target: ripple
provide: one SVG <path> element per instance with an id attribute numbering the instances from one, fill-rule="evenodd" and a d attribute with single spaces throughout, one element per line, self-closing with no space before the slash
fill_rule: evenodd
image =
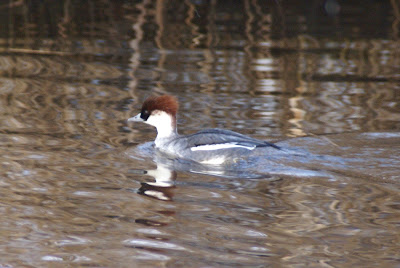
<path id="1" fill-rule="evenodd" d="M 162 249 L 176 250 L 183 251 L 190 251 L 190 250 L 172 243 L 165 242 L 152 240 L 138 239 L 127 239 L 129 240 L 124 240 L 123 243 L 128 246 L 149 248 Z"/>
<path id="2" fill-rule="evenodd" d="M 64 259 L 60 257 L 49 255 L 45 255 L 47 256 L 43 256 L 41 259 L 45 261 L 56 261 L 61 262 L 59 261 L 64 261 Z"/>
<path id="3" fill-rule="evenodd" d="M 82 237 L 72 236 L 68 236 L 68 237 L 58 241 L 54 242 L 55 245 L 60 246 L 78 245 L 84 245 L 93 242 L 88 239 Z"/>
<path id="4" fill-rule="evenodd" d="M 12 74 L 17 77 L 34 77 L 36 78 L 41 77 L 49 79 L 66 80 L 75 79 L 79 81 L 85 81 L 101 78 L 104 80 L 117 79 L 125 74 L 112 65 L 97 62 L 93 63 L 88 63 L 76 62 L 67 57 L 57 57 L 59 56 L 48 57 L 21 55 L 8 56 L 0 55 L 0 60 L 3 64 L 0 72 L 0 76 L 8 76 Z"/>
<path id="5" fill-rule="evenodd" d="M 170 256 L 158 253 L 150 252 L 143 250 L 136 250 L 135 253 L 136 253 L 134 257 L 133 255 L 133 259 L 144 260 L 149 260 L 164 261 L 168 261 L 172 259 Z"/>

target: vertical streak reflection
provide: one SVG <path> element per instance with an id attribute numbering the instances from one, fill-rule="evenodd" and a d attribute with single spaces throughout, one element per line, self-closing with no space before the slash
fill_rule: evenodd
<path id="1" fill-rule="evenodd" d="M 129 43 L 130 47 L 131 47 L 133 52 L 131 56 L 129 65 L 131 70 L 129 73 L 130 80 L 129 83 L 130 93 L 133 98 L 136 98 L 135 92 L 138 84 L 138 80 L 136 77 L 135 73 L 139 67 L 140 63 L 140 43 L 143 38 L 144 34 L 142 28 L 145 22 L 145 17 L 147 13 L 146 5 L 149 4 L 150 0 L 145 0 L 141 3 L 136 5 L 136 7 L 140 12 L 135 23 L 133 23 L 132 27 L 135 32 L 135 37 Z"/>
<path id="2" fill-rule="evenodd" d="M 296 96 L 294 97 L 289 98 L 289 103 L 288 101 L 290 111 L 292 112 L 293 116 L 292 118 L 288 120 L 289 123 L 293 125 L 293 127 L 289 127 L 289 129 L 290 133 L 294 136 L 305 136 L 306 134 L 303 129 L 302 122 L 304 120 L 306 113 L 306 111 L 300 108 L 300 105 L 304 98 L 300 96 Z"/>
<path id="3" fill-rule="evenodd" d="M 187 18 L 185 19 L 185 23 L 190 27 L 191 31 L 191 35 L 193 36 L 192 41 L 192 43 L 188 46 L 192 49 L 193 49 L 201 43 L 200 41 L 203 37 L 203 35 L 198 31 L 199 27 L 194 23 L 192 22 L 195 16 L 198 15 L 195 5 L 190 1 L 189 0 L 185 0 L 185 4 L 188 5 L 189 8 L 187 12 Z"/>
<path id="4" fill-rule="evenodd" d="M 164 20 L 163 16 L 164 8 L 164 1 L 162 0 L 158 0 L 156 5 L 155 20 L 156 25 L 157 23 L 157 28 L 158 28 L 156 32 L 155 41 L 158 49 L 159 57 L 157 64 L 158 69 L 163 71 L 163 67 L 167 59 L 166 60 L 167 54 L 165 49 L 164 49 L 162 40 L 164 32 Z M 160 90 L 164 91 L 163 86 L 160 80 L 156 81 L 157 86 L 157 90 Z"/>

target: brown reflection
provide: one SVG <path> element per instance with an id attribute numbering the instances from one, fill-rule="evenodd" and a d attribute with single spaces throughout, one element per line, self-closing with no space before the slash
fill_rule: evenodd
<path id="1" fill-rule="evenodd" d="M 273 96 L 269 104 L 276 107 L 273 112 L 265 112 L 250 124 L 255 129 L 263 128 L 260 119 L 282 125 L 282 134 L 278 130 L 272 135 L 301 135 L 337 132 L 383 129 L 397 120 L 398 114 L 388 108 L 398 102 L 397 95 L 393 101 L 387 101 L 378 109 L 365 104 L 376 97 L 382 88 L 394 91 L 398 81 L 397 68 L 399 60 L 397 38 L 398 7 L 393 1 L 386 3 L 370 3 L 372 9 L 378 12 L 372 19 L 377 24 L 366 23 L 362 25 L 356 20 L 351 20 L 348 27 L 343 27 L 345 10 L 352 10 L 354 18 L 366 19 L 362 9 L 353 9 L 353 2 L 340 3 L 339 12 L 325 14 L 326 7 L 317 1 L 308 7 L 287 1 L 283 3 L 272 1 L 244 1 L 231 6 L 219 1 L 146 1 L 127 3 L 120 1 L 107 1 L 94 5 L 92 1 L 45 3 L 34 1 L 18 1 L 0 8 L 2 24 L 8 26 L 1 29 L 2 42 L 0 48 L 2 65 L 0 72 L 3 77 L 39 77 L 51 80 L 65 79 L 92 83 L 96 79 L 116 84 L 126 74 L 111 63 L 125 58 L 127 46 L 131 48 L 127 83 L 130 96 L 136 103 L 150 90 L 173 93 L 182 93 L 192 90 L 208 94 L 210 99 L 216 99 L 221 92 L 225 94 L 226 106 L 230 107 L 237 94 L 245 93 L 248 100 L 257 96 Z M 232 115 L 233 125 L 238 125 L 254 113 L 250 107 L 241 113 Z M 374 116 L 383 113 L 389 113 L 390 122 L 382 122 L 382 116 Z M 230 112 L 220 115 L 221 120 L 211 123 L 218 126 Z M 287 96 L 300 101 L 293 107 Z M 206 106 L 202 112 L 215 117 Z M 196 98 L 189 95 L 188 102 L 195 102 Z M 81 16 L 83 11 L 88 16 Z"/>
<path id="2" fill-rule="evenodd" d="M 388 188 L 378 186 L 366 185 L 362 186 L 354 193 L 352 189 L 355 184 L 344 184 L 335 189 L 323 182 L 306 182 L 292 183 L 284 180 L 279 187 L 280 191 L 286 194 L 282 201 L 287 205 L 286 210 L 272 212 L 277 221 L 268 227 L 271 237 L 270 243 L 282 243 L 285 239 L 286 249 L 290 251 L 284 259 L 285 263 L 290 264 L 297 263 L 305 258 L 310 259 L 328 260 L 334 262 L 336 254 L 357 244 L 358 246 L 350 251 L 352 256 L 355 252 L 362 255 L 368 252 L 374 254 L 373 248 L 380 248 L 385 243 L 389 243 L 388 236 L 394 230 L 392 225 L 380 234 L 374 232 L 375 228 L 380 229 L 378 221 L 382 218 L 396 218 L 397 211 L 385 206 L 393 202 L 393 195 Z M 286 231 L 281 236 L 276 234 L 277 229 Z M 364 261 L 354 260 L 356 264 Z M 297 245 L 302 240 L 304 245 Z M 314 207 L 315 202 L 320 204 Z M 371 203 L 365 200 L 373 200 Z"/>
<path id="3" fill-rule="evenodd" d="M 119 113 L 121 118 L 123 117 L 122 112 L 117 112 L 116 106 L 128 96 L 115 87 L 103 85 L 96 85 L 85 83 L 75 82 L 73 86 L 66 82 L 62 83 L 54 81 L 42 80 L 37 78 L 33 79 L 26 78 L 18 79 L 10 79 L 4 78 L 0 80 L 0 94 L 2 131 L 21 133 L 42 133 L 50 135 L 70 135 L 81 134 L 85 132 L 94 134 L 106 139 L 109 135 L 104 129 L 109 129 L 112 133 L 118 128 L 119 122 L 115 120 L 115 116 L 107 112 L 112 110 L 112 113 Z M 115 133 L 113 139 L 118 141 L 117 135 L 120 135 Z"/>
<path id="4" fill-rule="evenodd" d="M 211 99 L 217 98 L 216 92 L 222 91 L 227 93 L 225 106 L 232 107 L 235 92 L 245 92 L 255 96 L 271 94 L 274 98 L 269 105 L 279 105 L 278 109 L 270 113 L 263 112 L 260 118 L 266 121 L 279 121 L 284 123 L 285 134 L 297 136 L 344 131 L 375 130 L 368 123 L 375 110 L 364 111 L 365 105 L 355 102 L 348 103 L 348 99 L 353 100 L 353 93 L 360 87 L 366 87 L 365 95 L 360 97 L 367 99 L 377 89 L 369 89 L 365 81 L 387 82 L 392 91 L 394 75 L 386 66 L 384 51 L 394 55 L 394 42 L 366 42 L 362 40 L 331 40 L 327 38 L 319 39 L 311 35 L 302 34 L 302 26 L 306 27 L 312 20 L 323 20 L 320 16 L 299 18 L 299 26 L 284 34 L 285 20 L 294 19 L 274 3 L 270 5 L 256 1 L 243 1 L 245 13 L 229 13 L 230 9 L 217 2 L 211 2 L 209 6 L 199 3 L 195 5 L 189 1 L 177 6 L 158 1 L 155 5 L 147 5 L 147 10 L 154 11 L 154 16 L 149 15 L 148 20 L 141 23 L 142 28 L 135 26 L 138 36 L 142 36 L 140 43 L 146 42 L 146 37 L 140 34 L 147 27 L 155 27 L 155 50 L 148 55 L 142 54 L 143 61 L 153 60 L 158 69 L 150 69 L 145 66 L 138 68 L 132 80 L 132 93 L 151 77 L 155 86 L 154 90 L 162 92 L 181 92 L 187 87 L 196 86 Z M 247 120 L 252 112 L 248 107 L 244 115 L 230 112 L 220 118 L 233 118 L 233 125 L 239 125 L 236 121 Z M 321 21 L 321 29 L 328 31 L 339 27 L 337 22 Z M 330 87 L 337 87 L 342 95 L 330 94 Z M 210 109 L 204 107 L 203 113 L 215 118 Z M 391 59 L 398 61 L 396 57 L 388 57 L 390 67 L 396 65 Z M 182 18 L 176 17 L 172 9 L 181 11 Z M 195 102 L 197 98 L 189 94 L 187 102 Z M 226 24 L 219 20 L 220 15 L 233 24 Z M 265 127 L 259 124 L 257 119 L 253 128 L 259 129 Z M 208 48 L 199 52 L 193 48 Z M 193 68 L 191 64 L 198 64 L 201 68 Z M 347 87 L 343 87 L 344 83 L 353 83 Z M 193 49 L 189 54 L 184 48 Z M 287 36 L 280 40 L 275 36 Z M 133 48 L 137 49 L 137 37 Z M 210 124 L 217 125 L 221 124 L 217 121 Z M 329 93 L 320 95 L 321 90 Z M 280 12 L 272 12 L 276 7 Z M 328 88 L 325 82 L 332 83 Z M 293 97 L 289 102 L 287 96 Z"/>

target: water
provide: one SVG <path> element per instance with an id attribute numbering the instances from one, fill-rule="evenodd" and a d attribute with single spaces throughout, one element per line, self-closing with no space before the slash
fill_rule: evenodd
<path id="1" fill-rule="evenodd" d="M 342 3 L 332 1 L 311 5 L 307 2 L 239 1 L 234 5 L 212 1 L 127 2 L 119 1 L 64 1 L 50 2 L 24 1 L 0 5 L 0 135 L 0 267 L 63 267 L 67 266 L 130 267 L 398 267 L 400 262 L 398 229 L 400 210 L 400 119 L 398 31 L 395 7 L 388 2 L 368 1 L 359 6 L 355 0 Z M 143 100 L 153 93 L 169 93 L 177 96 L 181 104 L 178 125 L 180 133 L 187 134 L 209 127 L 227 128 L 257 138 L 276 142 L 294 154 L 275 154 L 226 169 L 205 167 L 156 155 L 148 142 L 155 138 L 155 129 L 142 124 L 127 124 L 126 119 L 137 113 Z"/>

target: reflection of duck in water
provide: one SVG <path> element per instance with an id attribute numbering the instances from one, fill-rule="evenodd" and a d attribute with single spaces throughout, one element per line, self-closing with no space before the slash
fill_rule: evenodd
<path id="1" fill-rule="evenodd" d="M 167 201 L 172 200 L 173 195 L 172 189 L 176 186 L 174 186 L 174 181 L 176 180 L 177 174 L 176 172 L 162 165 L 158 165 L 156 169 L 152 170 L 148 170 L 144 173 L 155 178 L 155 182 L 150 182 L 142 183 L 138 193 L 148 196 L 153 197 L 160 200 Z"/>
<path id="2" fill-rule="evenodd" d="M 134 117 L 128 119 L 128 121 L 138 121 L 146 123 L 156 127 L 158 132 L 155 142 L 155 146 L 159 151 L 178 158 L 186 159 L 205 164 L 212 164 L 216 165 L 228 162 L 234 162 L 243 157 L 249 155 L 260 148 L 269 148 L 275 150 L 281 150 L 278 146 L 268 142 L 255 139 L 232 131 L 220 129 L 207 129 L 191 135 L 184 136 L 177 134 L 176 118 L 178 107 L 178 103 L 175 97 L 167 95 L 156 97 L 150 97 L 144 102 L 140 113 Z"/>

